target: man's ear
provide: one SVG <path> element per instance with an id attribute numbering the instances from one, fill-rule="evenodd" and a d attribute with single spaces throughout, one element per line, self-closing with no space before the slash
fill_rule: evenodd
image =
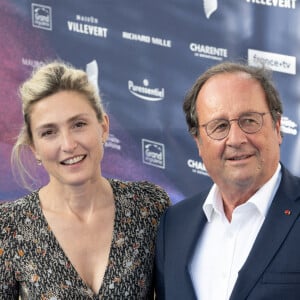
<path id="1" fill-rule="evenodd" d="M 201 145 L 202 143 L 201 138 L 198 134 L 196 137 L 196 135 L 193 137 L 197 147 L 199 156 L 201 157 Z"/>
<path id="2" fill-rule="evenodd" d="M 278 142 L 280 146 L 282 143 L 283 135 L 282 137 L 281 126 L 281 116 L 279 116 L 277 122 L 276 120 L 275 129 L 277 133 L 278 138 Z"/>

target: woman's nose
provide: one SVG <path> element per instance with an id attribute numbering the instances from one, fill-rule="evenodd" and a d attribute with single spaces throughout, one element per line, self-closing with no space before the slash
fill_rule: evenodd
<path id="1" fill-rule="evenodd" d="M 77 145 L 77 143 L 73 137 L 72 134 L 68 133 L 63 133 L 62 136 L 61 147 L 64 152 L 72 152 L 76 149 Z"/>

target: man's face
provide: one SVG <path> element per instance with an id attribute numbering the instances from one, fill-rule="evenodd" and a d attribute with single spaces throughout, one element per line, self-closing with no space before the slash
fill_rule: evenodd
<path id="1" fill-rule="evenodd" d="M 215 76 L 209 79 L 204 85 L 200 91 L 197 98 L 196 109 L 200 124 L 205 124 L 212 120 L 221 118 L 229 120 L 239 118 L 243 113 L 251 112 L 268 113 L 263 116 L 263 123 L 262 127 L 258 132 L 250 134 L 243 132 L 236 121 L 232 121 L 230 130 L 228 136 L 221 140 L 214 140 L 207 135 L 205 128 L 200 126 L 199 131 L 199 136 L 195 138 L 200 155 L 210 176 L 218 185 L 221 189 L 232 188 L 243 188 L 255 191 L 271 178 L 277 168 L 280 156 L 279 144 L 283 141 L 280 132 L 280 119 L 274 124 L 266 102 L 264 91 L 258 82 L 244 73 L 223 73 Z"/>

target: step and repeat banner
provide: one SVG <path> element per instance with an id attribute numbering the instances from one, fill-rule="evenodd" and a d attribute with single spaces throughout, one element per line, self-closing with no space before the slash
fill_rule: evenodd
<path id="1" fill-rule="evenodd" d="M 0 201 L 15 199 L 27 193 L 13 178 L 10 165 L 10 153 L 22 120 L 20 100 L 18 96 L 18 87 L 28 76 L 34 67 L 44 61 L 59 58 L 87 71 L 91 79 L 98 87 L 110 120 L 111 127 L 109 139 L 105 146 L 105 157 L 103 163 L 104 176 L 130 180 L 150 180 L 166 189 L 174 203 L 194 194 L 210 185 L 211 181 L 199 156 L 194 141 L 188 133 L 182 109 L 184 95 L 196 79 L 207 67 L 225 60 L 246 60 L 252 65 L 264 64 L 273 70 L 273 78 L 279 90 L 284 106 L 282 129 L 284 136 L 281 161 L 296 175 L 300 175 L 300 139 L 299 135 L 300 113 L 300 78 L 299 73 L 300 47 L 300 3 L 296 0 L 116 0 L 66 0 L 62 1 L 48 0 L 0 0 L 0 147 Z M 46 179 L 41 171 L 42 181 Z"/>

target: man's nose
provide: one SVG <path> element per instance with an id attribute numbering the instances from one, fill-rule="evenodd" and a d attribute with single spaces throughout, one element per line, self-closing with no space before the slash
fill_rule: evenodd
<path id="1" fill-rule="evenodd" d="M 231 119 L 229 132 L 227 138 L 227 144 L 230 145 L 238 145 L 244 143 L 246 140 L 247 142 L 247 135 L 240 127 L 238 123 L 238 120 L 232 120 Z"/>

